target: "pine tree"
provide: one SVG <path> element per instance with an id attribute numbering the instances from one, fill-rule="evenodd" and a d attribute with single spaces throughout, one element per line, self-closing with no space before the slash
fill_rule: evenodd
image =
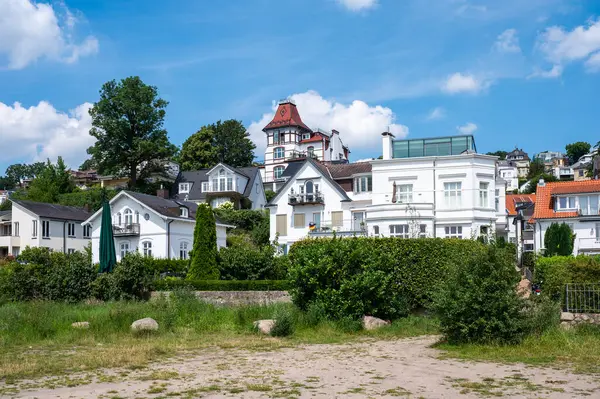
<path id="1" fill-rule="evenodd" d="M 568 256 L 572 255 L 573 249 L 573 234 L 569 226 L 564 223 L 560 224 L 556 223 L 552 223 L 544 235 L 544 242 L 546 249 L 545 256 Z"/>
<path id="2" fill-rule="evenodd" d="M 196 213 L 196 222 L 194 234 L 194 241 L 190 265 L 187 277 L 190 279 L 211 280 L 215 280 L 219 279 L 219 271 L 217 263 L 217 245 L 215 217 L 211 208 L 208 204 L 199 204 Z"/>

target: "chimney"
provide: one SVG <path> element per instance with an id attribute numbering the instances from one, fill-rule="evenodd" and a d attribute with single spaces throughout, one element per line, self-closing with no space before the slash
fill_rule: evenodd
<path id="1" fill-rule="evenodd" d="M 545 185 L 545 180 L 542 178 L 540 178 L 538 183 L 538 187 L 544 187 Z"/>
<path id="2" fill-rule="evenodd" d="M 382 133 L 383 141 L 383 160 L 388 160 L 392 159 L 393 155 L 393 140 L 395 137 L 392 133 L 388 132 L 384 132 Z"/>
<path id="3" fill-rule="evenodd" d="M 160 189 L 157 190 L 157 197 L 165 199 L 168 199 L 169 197 L 169 190 L 163 188 L 163 187 L 162 183 Z"/>
<path id="4" fill-rule="evenodd" d="M 339 135 L 339 131 L 338 131 L 334 129 L 331 130 L 333 136 L 333 134 L 335 134 Z"/>
<path id="5" fill-rule="evenodd" d="M 83 207 L 84 211 L 88 213 L 91 213 L 91 208 L 89 204 L 87 202 Z"/>

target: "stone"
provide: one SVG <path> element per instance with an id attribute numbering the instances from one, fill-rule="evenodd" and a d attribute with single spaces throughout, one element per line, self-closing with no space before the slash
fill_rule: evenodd
<path id="1" fill-rule="evenodd" d="M 272 319 L 268 319 L 264 320 L 259 320 L 254 322 L 253 324 L 255 329 L 256 329 L 262 333 L 268 335 L 270 334 L 276 322 L 276 320 Z"/>
<path id="2" fill-rule="evenodd" d="M 575 320 L 575 316 L 573 313 L 569 312 L 561 312 L 560 320 L 563 321 L 569 322 Z"/>
<path id="3" fill-rule="evenodd" d="M 76 329 L 88 329 L 89 327 L 89 322 L 73 322 L 71 326 Z"/>
<path id="4" fill-rule="evenodd" d="M 581 316 L 581 320 L 583 321 L 587 321 L 586 322 L 591 318 L 586 314 L 582 314 Z"/>
<path id="5" fill-rule="evenodd" d="M 572 326 L 569 322 L 566 321 L 564 321 L 560 323 L 561 328 L 565 330 L 569 330 L 573 327 Z"/>
<path id="6" fill-rule="evenodd" d="M 158 324 L 154 319 L 150 318 L 145 318 L 136 321 L 132 323 L 131 328 L 132 330 L 137 331 L 155 331 L 159 329 L 159 325 Z"/>
<path id="7" fill-rule="evenodd" d="M 381 319 L 375 317 L 369 316 L 364 316 L 362 321 L 363 327 L 364 329 L 369 331 L 377 329 L 391 324 L 389 321 L 385 321 Z"/>

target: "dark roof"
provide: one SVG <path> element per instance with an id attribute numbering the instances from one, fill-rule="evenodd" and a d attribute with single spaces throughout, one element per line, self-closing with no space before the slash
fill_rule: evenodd
<path id="1" fill-rule="evenodd" d="M 185 197 L 185 193 L 182 197 L 178 193 L 178 187 L 180 182 L 189 182 L 193 184 L 187 196 L 189 201 L 204 201 L 206 198 L 206 193 L 201 191 L 202 182 L 208 182 L 208 177 L 207 173 L 212 169 L 202 169 L 195 171 L 185 171 L 180 173 L 172 187 L 171 196 L 174 199 L 181 200 Z M 244 190 L 243 196 L 247 197 L 250 196 L 252 188 L 257 177 L 260 173 L 259 167 L 249 167 L 235 168 L 225 164 L 222 165 L 248 178 L 249 179 Z"/>
<path id="2" fill-rule="evenodd" d="M 310 163 L 314 165 L 316 169 L 320 171 L 322 175 L 338 192 L 343 198 L 342 202 L 343 201 L 351 201 L 346 192 L 331 176 L 324 165 L 316 161 L 311 158 L 307 158 L 301 162 L 291 162 L 283 173 L 285 174 L 292 165 L 294 165 L 292 171 L 287 173 L 290 175 L 286 182 L 278 191 L 278 194 L 265 206 L 272 206 L 274 200 L 278 198 L 279 196 L 294 179 L 294 177 L 302 168 L 306 163 Z"/>
<path id="3" fill-rule="evenodd" d="M 12 211 L 10 210 L 6 210 L 8 211 L 0 211 L 0 219 L 6 218 L 6 220 L 10 220 L 11 218 Z"/>
<path id="4" fill-rule="evenodd" d="M 506 157 L 507 159 L 510 157 L 523 156 L 524 158 L 524 160 L 529 160 L 529 158 L 528 154 L 521 149 L 515 148 L 514 150 L 508 153 L 507 153 Z"/>
<path id="5" fill-rule="evenodd" d="M 340 179 L 349 178 L 355 174 L 366 173 L 370 173 L 372 170 L 372 166 L 370 162 L 359 162 L 357 163 L 338 163 L 340 164 L 332 163 L 323 165 L 329 172 L 333 179 Z"/>
<path id="6" fill-rule="evenodd" d="M 13 204 L 16 204 L 26 209 L 40 217 L 53 219 L 79 221 L 82 222 L 88 219 L 93 214 L 82 208 L 61 205 L 21 200 L 12 200 Z"/>
<path id="7" fill-rule="evenodd" d="M 185 219 L 190 219 L 194 220 L 196 215 L 197 204 L 193 202 L 167 199 L 151 195 L 139 193 L 138 192 L 126 191 L 126 193 L 163 216 Z M 180 209 L 181 205 L 189 209 L 188 218 L 182 218 L 180 215 Z"/>

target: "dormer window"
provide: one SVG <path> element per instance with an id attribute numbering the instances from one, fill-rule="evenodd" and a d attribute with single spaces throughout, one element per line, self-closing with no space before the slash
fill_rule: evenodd
<path id="1" fill-rule="evenodd" d="M 354 192 L 356 193 L 367 192 L 371 192 L 372 190 L 372 177 L 370 176 L 364 176 L 360 177 L 356 177 L 354 180 Z"/>
<path id="2" fill-rule="evenodd" d="M 311 137 L 310 133 L 303 133 L 302 138 L 302 140 L 307 140 L 311 138 Z"/>
<path id="3" fill-rule="evenodd" d="M 571 210 L 576 209 L 576 197 L 572 196 L 573 197 L 561 197 L 557 198 L 556 207 L 557 210 Z"/>
<path id="4" fill-rule="evenodd" d="M 188 208 L 184 207 L 180 207 L 180 217 L 181 217 L 187 218 L 189 216 L 189 212 Z"/>
<path id="5" fill-rule="evenodd" d="M 189 193 L 190 187 L 190 183 L 186 183 L 188 182 L 184 183 L 180 183 L 179 186 L 179 193 Z"/>

